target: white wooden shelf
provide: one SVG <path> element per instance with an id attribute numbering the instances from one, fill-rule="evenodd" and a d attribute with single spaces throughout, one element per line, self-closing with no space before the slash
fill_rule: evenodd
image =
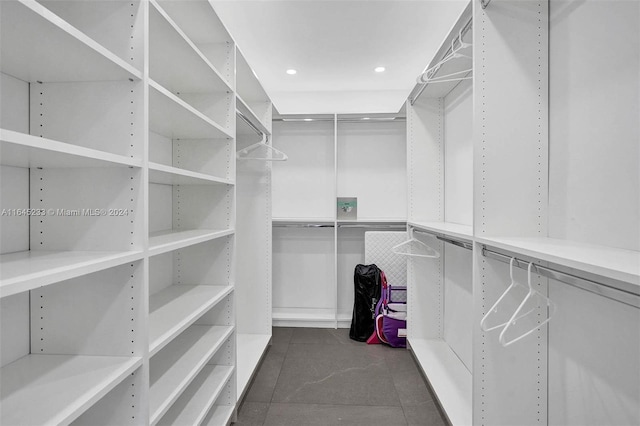
<path id="1" fill-rule="evenodd" d="M 199 93 L 232 92 L 233 90 L 226 81 L 199 49 L 175 23 L 156 1 L 151 0 L 149 17 L 150 23 L 150 76 L 172 92 L 193 93 Z"/>
<path id="2" fill-rule="evenodd" d="M 192 324 L 201 316 L 234 290 L 232 286 L 222 286 L 200 285 L 193 286 L 185 285 L 172 285 L 150 297 L 149 304 L 149 355 L 153 356 L 173 339 Z"/>
<path id="3" fill-rule="evenodd" d="M 264 354 L 268 348 L 272 335 L 238 333 L 236 337 L 237 341 L 237 398 L 239 402 L 250 384 L 249 383 L 255 372 Z"/>
<path id="4" fill-rule="evenodd" d="M 142 358 L 54 355 L 27 355 L 0 369 L 2 379 L 1 394 L 2 411 L 0 417 L 0 422 L 4 425 L 17 425 L 66 424 L 70 423 L 106 394 L 142 364 Z"/>
<path id="5" fill-rule="evenodd" d="M 339 220 L 338 219 L 336 223 L 340 226 L 347 225 L 376 225 L 389 226 L 391 225 L 406 226 L 407 222 L 406 219 L 401 218 L 395 219 L 382 218 L 378 219 L 374 218 L 362 218 L 364 219 L 350 220 Z"/>
<path id="6" fill-rule="evenodd" d="M 153 183 L 171 185 L 204 185 L 223 184 L 232 185 L 234 184 L 233 180 L 220 178 L 210 175 L 205 174 L 156 163 L 149 162 L 149 181 Z"/>
<path id="7" fill-rule="evenodd" d="M 294 218 L 274 217 L 272 219 L 272 223 L 297 223 L 304 224 L 308 223 L 329 224 L 335 224 L 335 218 Z"/>
<path id="8" fill-rule="evenodd" d="M 219 138 L 232 139 L 233 135 L 209 118 L 153 80 L 149 80 L 150 91 L 149 95 L 150 115 L 150 130 L 172 139 L 208 139 Z"/>
<path id="9" fill-rule="evenodd" d="M 409 221 L 407 224 L 417 229 L 426 231 L 432 233 L 439 234 L 471 242 L 473 241 L 473 230 L 472 226 L 465 225 L 448 222 L 417 222 Z"/>
<path id="10" fill-rule="evenodd" d="M 161 351 L 156 354 L 150 361 L 150 389 L 149 393 L 150 423 L 156 424 L 194 379 L 209 360 L 233 332 L 233 327 L 194 325 L 182 333 Z"/>
<path id="11" fill-rule="evenodd" d="M 54 283 L 88 274 L 142 259 L 144 253 L 140 251 L 122 252 L 62 251 L 25 251 L 0 255 L 0 297 L 4 297 Z"/>
<path id="12" fill-rule="evenodd" d="M 472 375 L 446 342 L 440 340 L 418 339 L 411 338 L 409 342 L 410 348 L 418 361 L 420 367 L 429 381 L 441 405 L 452 425 L 472 425 Z"/>
<path id="13" fill-rule="evenodd" d="M 640 252 L 559 239 L 547 238 L 496 238 L 476 237 L 477 242 L 493 247 L 578 270 L 619 281 L 631 285 L 611 285 L 622 290 L 640 294 Z"/>
<path id="14" fill-rule="evenodd" d="M 35 1 L 2 1 L 1 27 L 1 47 L 0 62 L 2 72 L 28 82 L 106 81 L 111 80 L 141 79 L 143 74 L 40 4 Z"/>
<path id="15" fill-rule="evenodd" d="M 215 426 L 224 425 L 228 424 L 236 406 L 217 405 L 212 408 L 202 424 L 204 426 Z"/>
<path id="16" fill-rule="evenodd" d="M 172 425 L 198 425 L 202 423 L 209 411 L 231 377 L 233 373 L 234 368 L 230 366 L 210 365 L 205 365 L 202 370 L 171 408 L 160 420 L 157 424 L 169 426 Z M 227 423 L 219 423 L 220 426 Z"/>
<path id="17" fill-rule="evenodd" d="M 236 109 L 241 113 L 247 117 L 259 130 L 266 134 L 272 134 L 268 128 L 263 121 L 245 101 L 236 93 Z"/>
<path id="18" fill-rule="evenodd" d="M 195 229 L 193 230 L 169 230 L 150 233 L 149 240 L 149 255 L 152 256 L 160 254 L 219 238 L 231 235 L 236 231 L 229 229 L 224 230 L 202 229 Z"/>
<path id="19" fill-rule="evenodd" d="M 4 166 L 31 168 L 40 167 L 44 168 L 127 167 L 142 167 L 142 160 L 82 147 L 49 139 L 0 128 L 0 164 Z"/>

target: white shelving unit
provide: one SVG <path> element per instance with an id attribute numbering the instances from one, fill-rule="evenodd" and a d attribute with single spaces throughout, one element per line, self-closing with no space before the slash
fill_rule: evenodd
<path id="1" fill-rule="evenodd" d="M 0 247 L 0 313 L 1 317 L 0 372 L 2 384 L 0 424 L 49 424 L 136 425 L 203 422 L 209 416 L 219 425 L 230 423 L 236 410 L 235 241 L 235 45 L 208 1 L 103 1 L 97 2 L 9 0 L 0 5 L 1 34 L 0 205 L 2 209 Z"/>
<path id="2" fill-rule="evenodd" d="M 408 224 L 415 237 L 437 250 L 441 255 L 439 259 L 408 258 L 408 343 L 417 362 L 424 373 L 450 422 L 455 425 L 472 425 L 472 332 L 473 326 L 472 253 L 464 248 L 446 243 L 436 238 L 452 240 L 458 244 L 469 245 L 474 241 L 473 224 L 473 117 L 472 80 L 455 77 L 469 78 L 471 71 L 450 77 L 450 82 L 418 84 L 412 92 L 406 106 L 407 110 Z M 473 46 L 465 47 L 460 51 L 464 56 L 450 60 L 439 67 L 435 66 L 449 53 L 452 46 L 457 49 L 461 45 L 458 40 L 461 34 L 463 43 L 473 44 L 471 2 L 457 19 L 427 69 L 436 69 L 431 78 L 441 78 L 455 72 L 470 70 L 472 65 Z"/>
<path id="3" fill-rule="evenodd" d="M 238 211 L 237 217 L 238 223 L 238 264 L 236 290 L 238 304 L 237 325 L 238 329 L 237 342 L 237 400 L 241 401 L 248 389 L 249 384 L 270 344 L 272 331 L 272 231 L 271 227 L 272 209 L 272 167 L 269 161 L 238 159 L 236 164 Z M 269 98 L 239 50 L 236 50 L 237 86 L 236 109 L 238 116 L 236 124 L 237 144 L 238 151 L 263 140 L 269 144 L 271 139 L 271 130 L 272 106 Z M 245 103 L 244 98 L 251 104 Z"/>
<path id="4" fill-rule="evenodd" d="M 405 129 L 402 115 L 379 114 L 370 116 L 348 115 L 283 116 L 274 121 L 274 145 L 289 155 L 288 162 L 274 165 L 273 209 L 274 213 L 274 299 L 273 308 L 274 324 L 282 326 L 349 327 L 353 305 L 353 270 L 356 264 L 364 262 L 364 234 L 365 230 L 406 229 L 406 178 Z M 336 212 L 337 196 L 344 197 L 358 196 L 358 220 L 338 220 Z M 311 274 L 309 264 L 315 265 Z"/>

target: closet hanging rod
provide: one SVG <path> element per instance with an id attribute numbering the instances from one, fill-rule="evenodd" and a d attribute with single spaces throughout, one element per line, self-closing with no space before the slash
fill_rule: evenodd
<path id="1" fill-rule="evenodd" d="M 338 118 L 337 121 L 340 122 L 364 123 L 369 122 L 387 122 L 406 121 L 406 117 L 365 117 L 363 118 Z M 332 122 L 335 120 L 332 118 L 274 118 L 273 121 L 284 122 Z"/>
<path id="2" fill-rule="evenodd" d="M 272 225 L 273 227 L 290 228 L 332 228 L 335 226 L 332 224 L 324 224 L 304 223 L 273 223 Z"/>
<path id="3" fill-rule="evenodd" d="M 253 124 L 248 117 L 245 116 L 242 112 L 238 111 L 236 111 L 236 115 L 242 119 L 250 128 L 260 136 L 264 136 L 264 133 Z"/>
<path id="4" fill-rule="evenodd" d="M 625 304 L 638 308 L 640 308 L 640 293 L 628 291 L 613 287 L 582 277 L 574 275 L 551 268 L 534 264 L 533 271 L 537 274 L 558 281 Z M 506 263 L 510 263 L 512 257 L 486 248 L 485 246 L 482 250 L 482 255 L 487 258 L 497 260 Z M 514 258 L 514 266 L 526 270 L 530 262 Z"/>
<path id="5" fill-rule="evenodd" d="M 451 54 L 453 50 L 453 44 L 457 40 L 461 42 L 463 37 L 470 31 L 472 27 L 472 23 L 473 19 L 469 17 L 469 19 L 462 28 L 459 34 L 453 39 L 452 44 L 445 52 L 442 56 L 441 59 L 445 58 Z M 429 82 L 419 83 L 419 88 L 418 92 L 414 95 L 413 93 L 416 89 L 415 87 L 409 96 L 410 105 L 414 105 L 417 100 L 427 87 Z M 427 67 L 423 72 L 423 73 L 427 71 Z"/>
<path id="6" fill-rule="evenodd" d="M 442 236 L 439 233 L 426 231 L 414 228 L 413 232 L 415 233 L 432 236 L 439 240 L 457 246 L 470 250 L 474 249 L 472 243 L 460 240 Z"/>
<path id="7" fill-rule="evenodd" d="M 406 226 L 404 225 L 381 224 L 380 225 L 370 224 L 338 224 L 338 228 L 356 228 L 379 229 L 387 229 L 406 230 Z"/>

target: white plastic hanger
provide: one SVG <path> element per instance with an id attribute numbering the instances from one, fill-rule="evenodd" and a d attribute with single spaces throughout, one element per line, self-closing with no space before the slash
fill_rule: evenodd
<path id="1" fill-rule="evenodd" d="M 421 74 L 417 79 L 419 84 L 466 80 L 473 78 L 468 76 L 462 77 L 457 76 L 461 74 L 465 75 L 473 70 L 471 69 L 465 70 L 437 77 L 433 77 L 442 66 L 443 65 L 451 60 L 459 58 L 465 58 L 472 59 L 471 56 L 460 53 L 460 51 L 473 45 L 462 41 L 462 32 L 460 31 L 459 36 L 451 42 L 451 52 L 448 54 L 433 66 Z M 456 39 L 459 43 L 457 47 L 455 45 Z"/>
<path id="2" fill-rule="evenodd" d="M 534 289 L 532 283 L 532 269 L 533 263 L 529 263 L 528 270 L 528 280 L 529 292 L 521 303 L 499 335 L 499 342 L 505 347 L 510 345 L 520 340 L 534 332 L 549 322 L 557 310 L 557 306 L 548 298 Z M 534 298 L 538 298 L 544 302 L 548 308 L 548 314 L 546 319 L 531 329 L 510 340 L 507 341 L 505 337 L 506 332 L 521 318 L 535 311 L 537 309 L 533 308 L 525 314 L 520 314 L 527 302 Z"/>
<path id="3" fill-rule="evenodd" d="M 244 160 L 278 161 L 285 161 L 289 158 L 286 154 L 267 144 L 267 135 L 263 135 L 262 141 L 237 151 L 236 155 L 237 159 Z"/>
<path id="4" fill-rule="evenodd" d="M 491 326 L 487 325 L 488 320 L 500 313 L 501 303 L 509 293 L 510 293 L 517 287 L 528 288 L 514 280 L 514 264 L 515 258 L 511 258 L 510 263 L 510 276 L 511 282 L 509 286 L 497 300 L 489 310 L 483 317 L 480 323 L 482 330 L 486 332 L 501 328 L 507 325 L 510 321 L 503 322 L 499 324 Z M 516 320 L 525 316 L 534 311 L 532 308 L 531 310 L 523 314 L 519 317 Z"/>
<path id="5" fill-rule="evenodd" d="M 403 255 L 414 257 L 435 258 L 440 258 L 440 253 L 431 247 L 419 240 L 413 237 L 413 232 L 411 231 L 409 240 L 395 246 L 391 249 L 393 253 Z"/>

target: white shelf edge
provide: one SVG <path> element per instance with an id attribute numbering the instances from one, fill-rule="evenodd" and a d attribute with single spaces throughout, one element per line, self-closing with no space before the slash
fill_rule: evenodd
<path id="1" fill-rule="evenodd" d="M 191 325 L 205 313 L 216 305 L 227 296 L 234 291 L 233 286 L 209 286 L 216 288 L 217 292 L 214 296 L 209 299 L 204 301 L 200 306 L 193 310 L 186 313 L 184 317 L 176 322 L 173 327 L 161 333 L 154 341 L 150 342 L 149 349 L 150 358 L 167 345 L 176 337 Z M 149 324 L 153 321 L 155 311 L 149 313 Z M 196 286 L 199 287 L 208 287 L 206 286 Z M 197 287 L 195 286 L 187 286 L 190 287 Z"/>
<path id="2" fill-rule="evenodd" d="M 272 135 L 271 134 L 266 125 L 258 116 L 255 112 L 241 97 L 237 92 L 236 94 L 236 109 L 240 112 L 249 117 L 246 118 L 252 119 L 252 123 L 257 127 L 264 133 L 268 135 Z"/>
<path id="3" fill-rule="evenodd" d="M 150 425 L 153 426 L 161 419 L 192 382 L 206 364 L 224 344 L 234 331 L 234 326 L 198 326 L 201 327 L 205 327 L 222 329 L 226 329 L 222 335 L 218 339 L 214 345 L 209 348 L 199 361 L 173 390 L 154 412 L 150 412 Z"/>
<path id="4" fill-rule="evenodd" d="M 56 153 L 70 156 L 76 158 L 113 164 L 125 167 L 134 167 L 138 168 L 142 167 L 142 160 L 74 145 L 67 143 L 22 133 L 0 128 L 0 140 L 3 144 L 7 143 L 27 149 L 32 149 L 40 151 L 44 153 Z M 2 165 L 14 166 L 14 164 L 6 164 L 4 159 L 2 159 Z M 23 167 L 18 165 L 17 167 Z"/>
<path id="5" fill-rule="evenodd" d="M 205 365 L 199 374 L 185 390 L 180 397 L 158 422 L 157 425 L 174 425 L 201 424 L 229 381 L 233 374 L 234 370 L 234 366 L 212 365 Z M 196 417 L 195 421 L 185 418 L 181 418 L 180 413 L 173 413 L 171 412 L 179 406 L 184 410 L 191 409 L 198 412 L 194 415 L 184 417 Z M 195 385 L 199 385 L 197 396 L 202 397 L 197 401 L 191 388 Z M 174 418 L 170 424 L 162 421 L 166 416 Z M 203 394 L 207 396 L 206 401 L 202 404 Z M 198 403 L 201 403 L 202 407 L 192 407 Z M 201 387 L 205 387 L 204 391 Z"/>
<path id="6" fill-rule="evenodd" d="M 149 256 L 153 256 L 187 247 L 193 245 L 235 234 L 235 230 L 231 229 L 221 230 L 204 230 L 186 230 L 182 231 L 178 230 L 160 235 L 152 235 L 158 233 L 151 233 L 149 237 Z M 154 244 L 152 240 L 154 238 L 158 238 L 165 235 L 173 235 L 177 238 L 181 234 L 187 235 L 191 233 L 196 234 L 192 236 L 186 236 L 166 243 Z"/>
<path id="7" fill-rule="evenodd" d="M 110 61 L 128 73 L 134 78 L 138 80 L 142 80 L 142 72 L 141 72 L 88 36 L 36 1 L 24 0 L 17 0 L 22 4 L 37 14 L 74 38 L 106 59 Z"/>
<path id="8" fill-rule="evenodd" d="M 189 104 L 172 93 L 157 82 L 149 78 L 149 86 L 182 108 L 186 110 L 218 131 L 224 134 L 228 139 L 233 139 L 233 135 L 228 131 L 226 130 L 220 125 L 193 107 Z"/>
<path id="9" fill-rule="evenodd" d="M 267 350 L 272 337 L 271 335 L 261 334 L 237 333 L 236 339 L 237 343 L 237 396 L 237 400 L 240 401 L 245 393 L 251 380 L 255 373 L 259 364 Z"/>
<path id="10" fill-rule="evenodd" d="M 100 257 L 96 259 L 81 261 L 30 273 L 27 271 L 23 274 L 10 278 L 0 280 L 0 298 L 6 297 L 40 287 L 57 283 L 58 282 L 82 276 L 143 259 L 144 255 L 143 251 L 117 252 L 43 251 L 35 251 L 10 253 L 0 256 L 0 259 L 5 258 L 16 257 L 21 254 L 25 257 L 29 257 L 33 254 L 71 254 L 75 253 L 84 255 L 98 253 Z"/>
<path id="11" fill-rule="evenodd" d="M 590 244 L 573 241 L 548 238 L 501 238 L 475 237 L 478 243 L 558 265 L 628 284 L 624 286 L 619 286 L 615 283 L 607 283 L 613 287 L 625 291 L 640 293 L 640 252 Z"/>
<path id="12" fill-rule="evenodd" d="M 431 385 L 441 405 L 452 425 L 472 425 L 472 375 L 445 341 L 440 340 L 420 339 L 409 338 L 409 345 L 416 358 L 421 369 Z"/>
<path id="13" fill-rule="evenodd" d="M 87 392 L 79 396 L 66 407 L 59 408 L 55 416 L 46 420 L 47 424 L 69 424 L 92 406 L 120 383 L 134 371 L 141 366 L 143 361 L 141 357 L 133 357 L 129 358 L 121 357 L 54 355 L 35 354 L 26 356 L 3 367 L 0 371 L 5 370 L 4 377 L 8 368 L 21 368 L 20 364 L 25 362 L 29 363 L 38 360 L 46 361 L 61 360 L 67 363 L 78 363 L 84 361 L 121 360 L 120 364 L 110 372 L 109 377 L 104 377 Z M 47 393 L 52 392 L 62 392 L 61 384 L 53 384 L 49 389 L 41 384 L 34 391 Z M 28 404 L 36 404 L 40 401 L 37 395 L 27 395 Z M 7 409 L 5 405 L 3 400 L 3 415 L 6 415 Z M 20 375 L 23 379 L 30 373 L 26 372 Z M 64 381 L 69 381 L 66 376 Z M 41 408 L 37 404 L 36 408 Z"/>
<path id="14" fill-rule="evenodd" d="M 464 240 L 467 242 L 473 242 L 473 230 L 472 226 L 458 224 L 447 222 L 426 222 L 408 221 L 407 224 L 412 227 L 429 232 L 431 232 Z"/>
<path id="15" fill-rule="evenodd" d="M 397 223 L 402 224 L 406 224 L 407 222 L 406 218 L 361 218 L 363 219 L 350 220 L 338 219 L 336 220 L 338 224 L 395 224 Z"/>
<path id="16" fill-rule="evenodd" d="M 210 410 L 203 422 L 203 426 L 217 426 L 230 424 L 229 423 L 235 409 L 235 405 L 230 406 L 218 405 L 214 405 Z"/>
<path id="17" fill-rule="evenodd" d="M 230 84 L 226 80 L 217 69 L 201 51 L 191 40 L 162 7 L 158 4 L 156 0 L 150 0 L 150 3 L 165 20 L 191 48 L 194 53 L 206 64 L 225 87 L 228 92 L 232 92 L 234 91 Z"/>
<path id="18" fill-rule="evenodd" d="M 185 178 L 185 182 L 188 180 L 193 180 L 195 184 L 207 185 L 210 184 L 217 184 L 234 185 L 234 181 L 229 179 L 225 179 L 214 176 L 175 167 L 153 162 L 149 162 L 149 172 L 153 171 L 168 175 L 172 175 Z M 163 184 L 164 182 L 151 177 L 151 172 L 148 180 L 152 183 L 159 183 Z M 176 183 L 180 185 L 184 183 Z"/>

